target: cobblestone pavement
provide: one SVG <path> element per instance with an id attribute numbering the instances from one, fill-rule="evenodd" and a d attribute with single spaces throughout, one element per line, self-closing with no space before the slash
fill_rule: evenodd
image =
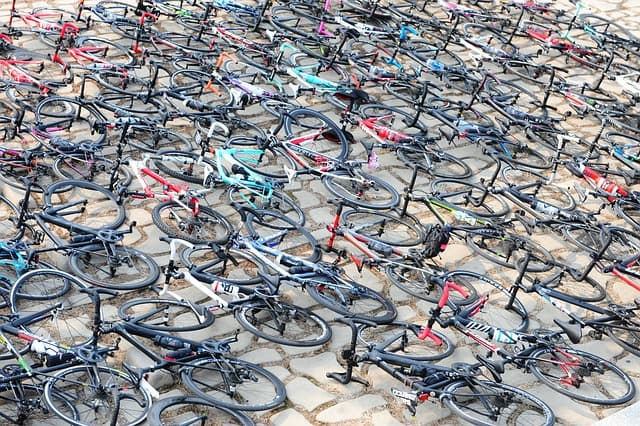
<path id="1" fill-rule="evenodd" d="M 307 349 L 279 346 L 256 338 L 247 332 L 239 333 L 239 341 L 232 346 L 235 356 L 266 366 L 286 383 L 288 398 L 285 405 L 271 411 L 250 414 L 258 423 L 297 426 L 306 424 L 379 425 L 414 424 L 458 424 L 457 418 L 437 403 L 427 402 L 419 405 L 415 417 L 389 392 L 392 386 L 402 386 L 375 367 L 364 367 L 357 372 L 372 384 L 367 388 L 357 383 L 342 385 L 325 377 L 325 372 L 342 370 L 340 352 L 348 342 L 349 330 L 332 321 L 333 339 L 323 347 Z M 609 408 L 579 403 L 551 391 L 531 375 L 509 368 L 503 380 L 527 390 L 542 398 L 553 408 L 560 424 L 587 425 L 610 415 L 624 407 Z M 326 203 L 328 193 L 318 181 L 310 178 L 302 178 L 287 188 L 287 193 L 305 209 L 309 228 L 321 242 L 328 237 L 325 227 L 334 213 L 334 207 Z M 125 241 L 152 255 L 160 265 L 166 264 L 168 256 L 166 245 L 157 241 L 161 234 L 151 221 L 150 214 L 154 201 L 130 203 L 130 220 L 137 221 L 137 230 Z M 417 301 L 385 281 L 384 273 L 365 270 L 360 274 L 348 265 L 351 274 L 367 285 L 391 297 L 397 303 L 400 320 L 423 321 L 432 305 Z M 444 266 L 483 272 L 508 285 L 514 278 L 514 271 L 498 267 L 478 258 L 460 241 L 453 241 L 438 261 Z M 640 385 L 640 360 L 607 339 L 598 341 L 585 338 L 577 347 L 614 361 Z M 603 13 L 640 35 L 638 20 L 640 2 L 634 0 L 622 1 L 600 1 L 586 1 L 595 13 Z M 410 172 L 391 152 L 379 153 L 378 163 L 383 166 L 374 173 L 394 183 L 400 191 L 407 185 Z M 520 294 L 531 315 L 531 329 L 553 327 L 552 319 L 562 317 L 558 311 L 537 297 Z M 449 147 L 450 152 L 469 161 L 476 169 L 473 180 L 489 176 L 493 166 L 484 159 L 478 147 L 460 142 Z M 587 259 L 571 249 L 559 236 L 550 234 L 535 237 L 556 256 L 578 265 Z M 221 313 L 211 328 L 192 334 L 188 337 L 217 337 L 231 335 L 239 326 L 232 316 Z M 444 331 L 456 344 L 455 354 L 441 362 L 448 364 L 457 361 L 473 362 L 477 348 L 458 334 Z M 605 284 L 613 299 L 622 302 L 631 302 L 635 296 L 632 291 L 594 272 L 594 278 Z M 157 373 L 151 382 L 168 396 L 183 392 L 167 374 Z M 289 295 L 299 304 L 310 308 L 329 320 L 335 317 L 333 313 L 319 306 L 308 296 L 299 291 Z M 566 125 L 586 136 L 596 133 L 598 126 L 571 116 Z M 337 118 L 331 106 L 312 97 L 303 97 L 301 102 Z M 149 362 L 131 348 L 125 355 L 127 362 L 140 366 Z M 228 212 L 221 202 L 223 195 L 221 191 L 208 197 L 207 201 L 213 208 Z M 266 126 L 271 125 L 256 108 L 245 114 Z M 417 205 L 412 205 L 410 210 L 428 222 L 435 221 Z M 52 0 L 48 4 L 72 8 L 76 2 L 69 0 Z M 1 1 L 0 22 L 6 22 L 9 1 Z M 370 90 L 383 102 L 394 101 L 373 86 Z M 582 72 L 569 74 L 567 78 L 590 80 L 592 76 Z M 47 4 L 43 2 L 17 2 L 21 9 Z M 557 181 L 572 185 L 569 176 L 561 172 Z M 560 99 L 552 99 L 552 105 L 557 105 L 560 111 L 567 109 Z M 20 195 L 4 187 L 5 194 L 15 199 Z M 184 295 L 197 298 L 196 292 L 183 288 Z M 422 175 L 417 184 L 424 185 L 429 181 Z M 120 302 L 118 298 L 113 305 L 105 308 L 108 313 Z M 193 134 L 193 129 L 187 127 L 180 130 L 187 134 Z M 137 293 L 122 298 L 138 297 L 145 294 Z M 32 46 L 39 49 L 42 45 L 34 40 Z M 74 95 L 74 89 L 59 94 Z M 353 146 L 354 155 L 358 154 L 358 146 Z M 569 2 L 560 1 L 565 8 Z M 561 65 L 565 60 L 555 59 Z M 356 132 L 356 138 L 364 136 Z"/>

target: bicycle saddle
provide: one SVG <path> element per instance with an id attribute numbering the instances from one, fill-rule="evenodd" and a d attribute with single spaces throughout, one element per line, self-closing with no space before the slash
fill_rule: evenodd
<path id="1" fill-rule="evenodd" d="M 566 334 L 571 342 L 574 344 L 576 344 L 580 342 L 582 335 L 582 329 L 580 325 L 576 323 L 575 324 L 557 319 L 554 319 L 554 323 L 560 327 Z"/>

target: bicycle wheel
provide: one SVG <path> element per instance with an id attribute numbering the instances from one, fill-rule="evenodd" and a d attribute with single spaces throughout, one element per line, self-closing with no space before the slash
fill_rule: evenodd
<path id="1" fill-rule="evenodd" d="M 411 137 L 416 138 L 426 135 L 429 127 L 424 122 L 419 119 L 416 120 L 415 113 L 411 113 L 397 107 L 388 106 L 383 104 L 368 104 L 360 107 L 358 112 L 363 119 L 374 118 L 378 118 L 375 123 L 388 127 L 393 130 Z"/>
<path id="2" fill-rule="evenodd" d="M 130 67 L 137 64 L 136 58 L 129 49 L 113 41 L 93 36 L 87 36 L 85 37 L 80 37 L 75 40 L 75 48 L 68 49 L 70 53 L 77 52 L 81 58 L 86 59 L 99 66 L 104 63 L 113 65 L 119 67 Z M 91 69 L 93 65 L 88 65 L 87 68 Z"/>
<path id="3" fill-rule="evenodd" d="M 487 295 L 489 300 L 480 311 L 475 313 L 472 317 L 473 321 L 483 323 L 503 329 L 510 330 L 523 331 L 527 329 L 529 322 L 529 315 L 523 303 L 516 297 L 510 307 L 511 292 L 501 284 L 485 275 L 469 271 L 452 271 L 443 276 L 444 282 L 451 282 L 464 288 L 474 288 L 477 294 L 482 296 Z"/>
<path id="4" fill-rule="evenodd" d="M 437 344 L 431 339 L 422 340 L 418 336 L 422 328 L 420 325 L 401 322 L 391 322 L 393 323 L 379 325 L 375 328 L 371 327 L 365 327 L 360 330 L 358 336 L 366 347 L 373 345 L 381 345 L 384 341 L 389 343 L 380 349 L 395 356 L 418 361 L 435 361 L 447 358 L 455 349 L 454 345 L 448 337 L 436 330 L 432 330 L 432 333 L 440 339 L 441 343 Z"/>
<path id="5" fill-rule="evenodd" d="M 168 333 L 183 332 L 198 330 L 206 328 L 212 325 L 215 320 L 215 316 L 207 309 L 197 304 L 189 302 L 184 302 L 168 299 L 134 299 L 125 302 L 118 307 L 118 313 L 119 317 L 126 321 L 129 321 L 146 328 Z"/>
<path id="6" fill-rule="evenodd" d="M 152 219 L 156 226 L 171 238 L 177 238 L 185 240 L 195 244 L 204 244 L 212 242 L 219 244 L 224 244 L 229 238 L 233 230 L 232 226 L 224 216 L 205 206 L 199 206 L 199 210 L 197 214 L 181 205 L 177 202 L 170 201 L 156 205 L 152 212 Z"/>
<path id="7" fill-rule="evenodd" d="M 70 98 L 55 96 L 51 96 L 43 99 L 35 108 L 35 124 L 41 129 L 74 144 L 85 143 L 100 145 L 104 143 L 106 138 L 106 133 L 94 132 L 94 125 L 105 121 L 104 117 L 98 111 L 88 104 L 80 100 Z"/>
<path id="8" fill-rule="evenodd" d="M 223 407 L 245 411 L 262 411 L 277 407 L 286 400 L 286 392 L 284 384 L 272 373 L 257 365 L 239 359 L 227 358 L 218 355 L 199 359 L 191 362 L 181 372 L 181 378 L 186 387 L 198 396 Z"/>
<path id="9" fill-rule="evenodd" d="M 7 240 L 17 239 L 22 236 L 24 231 L 16 227 L 16 223 L 15 220 L 20 216 L 18 208 L 9 200 L 4 196 L 0 194 L 0 240 L 6 241 Z"/>
<path id="10" fill-rule="evenodd" d="M 241 412 L 222 407 L 204 399 L 190 396 L 167 397 L 153 403 L 148 415 L 149 423 L 154 425 L 163 426 L 212 425 L 218 424 L 225 425 L 253 426 L 255 423 L 247 416 Z"/>
<path id="11" fill-rule="evenodd" d="M 189 269 L 193 276 L 200 280 L 207 282 L 219 281 L 228 282 L 235 285 L 253 285 L 262 283 L 263 280 L 259 273 L 264 267 L 260 261 L 246 251 L 230 248 L 224 251 L 223 256 L 218 252 L 207 245 L 208 246 L 197 246 L 193 248 L 187 248 L 181 252 L 181 262 Z"/>
<path id="12" fill-rule="evenodd" d="M 109 188 L 112 184 L 116 184 L 122 187 L 126 187 L 132 182 L 132 176 L 128 169 L 121 165 L 119 167 L 115 161 L 101 157 L 90 157 L 82 155 L 70 155 L 66 156 L 59 156 L 53 164 L 53 170 L 61 179 L 82 180 L 94 183 L 105 188 Z"/>
<path id="13" fill-rule="evenodd" d="M 303 108 L 290 110 L 284 119 L 285 138 L 288 144 L 298 145 L 308 150 L 312 151 L 316 161 L 321 161 L 323 156 L 333 160 L 345 160 L 349 151 L 349 143 L 344 133 L 337 124 L 325 115 L 314 110 Z"/>
<path id="14" fill-rule="evenodd" d="M 50 269 L 40 269 L 28 272 L 18 278 L 13 285 L 9 297 L 12 314 L 21 317 L 25 317 L 48 310 L 46 314 L 25 325 L 25 329 L 44 339 L 48 339 L 60 345 L 72 347 L 83 345 L 90 341 L 92 334 L 91 325 L 93 321 L 94 305 L 90 296 L 80 291 L 88 286 L 73 276 L 61 271 Z"/>
<path id="15" fill-rule="evenodd" d="M 521 120 L 526 121 L 545 122 L 548 116 L 548 112 L 546 108 L 541 108 L 541 102 L 535 94 L 525 89 L 519 85 L 508 81 L 489 78 L 486 82 L 484 88 L 485 92 L 488 96 L 487 102 L 498 112 L 511 120 Z"/>
<path id="16" fill-rule="evenodd" d="M 462 160 L 454 156 L 436 149 L 428 148 L 424 149 L 418 146 L 409 145 L 400 147 L 397 151 L 398 158 L 407 165 L 413 167 L 417 167 L 429 174 L 438 178 L 444 178 L 465 179 L 472 176 L 472 168 Z"/>
<path id="17" fill-rule="evenodd" d="M 518 269 L 525 256 L 529 255 L 529 262 L 527 268 L 527 272 L 542 272 L 550 270 L 553 266 L 553 257 L 544 247 L 532 240 L 523 236 L 507 233 L 500 231 L 485 231 L 483 228 L 476 231 L 471 231 L 467 234 L 466 239 L 467 244 L 471 247 L 474 252 L 496 264 L 513 269 Z"/>
<path id="18" fill-rule="evenodd" d="M 553 425 L 555 417 L 551 409 L 541 400 L 525 391 L 505 384 L 473 379 L 457 381 L 446 387 L 445 392 L 441 399 L 445 405 L 456 415 L 471 424 L 491 426 L 500 425 Z"/>
<path id="19" fill-rule="evenodd" d="M 117 290 L 129 290 L 146 288 L 155 283 L 160 275 L 160 268 L 152 257 L 140 251 L 130 247 L 101 243 L 91 245 L 74 250 L 69 259 L 70 270 L 80 278 L 96 286 Z"/>
<path id="20" fill-rule="evenodd" d="M 247 230 L 252 237 L 256 238 L 260 238 L 263 244 L 267 246 L 272 247 L 284 253 L 298 257 L 312 262 L 316 262 L 320 260 L 322 254 L 317 241 L 310 232 L 286 216 L 276 212 L 263 210 L 257 210 L 258 216 L 249 215 L 245 223 Z"/>
<path id="21" fill-rule="evenodd" d="M 443 291 L 444 280 L 434 279 L 434 275 L 443 275 L 446 271 L 434 265 L 426 265 L 422 262 L 418 262 L 411 259 L 406 259 L 401 262 L 388 264 L 384 271 L 386 275 L 392 283 L 405 292 L 420 299 L 434 303 L 438 303 Z M 470 303 L 476 299 L 478 295 L 475 288 L 464 280 L 460 279 L 454 282 L 469 294 L 466 298 L 456 292 L 451 292 L 449 301 L 453 304 L 461 306 Z"/>
<path id="22" fill-rule="evenodd" d="M 377 241 L 394 246 L 400 246 L 405 247 L 418 245 L 422 243 L 425 237 L 422 225 L 418 218 L 408 214 L 401 216 L 385 212 L 355 209 L 346 209 L 341 215 L 340 220 L 343 225 L 351 231 L 371 239 Z"/>
<path id="23" fill-rule="evenodd" d="M 284 180 L 288 179 L 287 169 L 295 170 L 297 167 L 296 162 L 288 155 L 286 151 L 277 147 L 268 147 L 268 148 L 255 151 L 240 150 L 231 155 L 238 163 L 250 170 L 262 176 L 270 178 Z"/>
<path id="24" fill-rule="evenodd" d="M 335 276 L 323 274 L 314 274 L 303 277 L 304 287 L 311 297 L 322 305 L 339 314 L 358 317 L 382 324 L 393 321 L 397 315 L 397 311 L 393 303 L 377 292 L 350 280 Z"/>
<path id="25" fill-rule="evenodd" d="M 475 216 L 484 217 L 499 217 L 504 216 L 509 213 L 510 209 L 509 204 L 501 198 L 494 194 L 490 193 L 487 189 L 480 185 L 461 181 L 454 179 L 446 179 L 440 178 L 431 182 L 431 190 L 434 196 L 445 203 L 450 205 L 457 210 L 461 210 Z"/>
<path id="26" fill-rule="evenodd" d="M 506 166 L 501 172 L 503 178 L 510 187 L 510 191 L 515 191 L 529 197 L 542 202 L 547 205 L 566 211 L 574 210 L 576 206 L 575 200 L 568 190 L 555 184 L 548 183 L 548 178 L 538 171 L 529 169 Z"/>
<path id="27" fill-rule="evenodd" d="M 607 248 L 602 254 L 602 258 L 611 261 L 622 260 L 637 253 L 640 249 L 640 235 L 624 228 L 611 226 L 606 228 L 611 236 L 611 242 Z M 573 244 L 591 253 L 599 253 L 606 241 L 607 237 L 602 234 L 602 230 L 598 227 L 582 226 L 575 226 L 567 225 L 562 228 L 563 235 Z"/>
<path id="28" fill-rule="evenodd" d="M 68 222 L 98 231 L 105 228 L 116 229 L 124 223 L 126 216 L 125 207 L 118 202 L 116 195 L 97 184 L 80 180 L 64 180 L 50 185 L 45 192 L 44 197 L 45 206 L 44 213 L 51 215 Z"/>
<path id="29" fill-rule="evenodd" d="M 248 188 L 244 188 L 239 186 L 235 186 L 230 188 L 227 193 L 227 197 L 230 203 L 237 203 L 241 205 L 246 205 L 252 209 L 262 211 L 270 211 L 277 214 L 285 216 L 292 220 L 297 225 L 303 226 L 306 220 L 304 212 L 298 204 L 284 193 L 277 191 L 273 191 L 269 197 L 264 196 Z"/>
<path id="30" fill-rule="evenodd" d="M 199 153 L 174 150 L 162 150 L 157 152 L 157 155 L 161 157 L 153 160 L 153 165 L 163 172 L 175 178 L 191 183 L 203 184 L 205 178 L 205 174 L 210 171 L 217 174 L 217 165 L 213 159 L 202 157 Z"/>
<path id="31" fill-rule="evenodd" d="M 586 302 L 597 302 L 605 299 L 607 295 L 605 288 L 592 278 L 588 276 L 582 280 L 578 281 L 572 277 L 570 273 L 564 272 L 553 277 L 553 279 L 543 279 L 544 286 L 571 297 Z"/>
<path id="32" fill-rule="evenodd" d="M 186 137 L 169 129 L 157 126 L 143 126 L 135 125 L 129 127 L 125 137 L 126 144 L 125 148 L 125 152 L 140 150 L 146 152 L 155 153 L 161 150 L 191 151 L 196 147 Z"/>
<path id="33" fill-rule="evenodd" d="M 640 325 L 629 320 L 621 319 L 622 320 L 613 321 L 606 324 L 602 327 L 603 331 L 618 345 L 636 356 L 640 356 Z"/>
<path id="34" fill-rule="evenodd" d="M 109 367 L 93 365 L 87 365 L 68 368 L 58 372 L 48 379 L 44 388 L 44 396 L 47 404 L 52 411 L 69 424 L 79 426 L 90 426 L 100 424 L 124 425 L 131 426 L 141 424 L 146 418 L 152 402 L 151 397 L 145 389 L 137 385 L 137 381 L 125 372 Z M 69 417 L 68 409 L 60 404 L 60 399 L 55 395 L 62 395 L 75 402 L 78 418 Z"/>
<path id="35" fill-rule="evenodd" d="M 614 210 L 617 216 L 621 217 L 624 221 L 630 225 L 636 232 L 640 232 L 640 205 L 634 201 L 628 201 L 619 199 L 614 205 Z"/>
<path id="36" fill-rule="evenodd" d="M 329 191 L 332 194 L 340 199 L 344 199 L 357 206 L 370 209 L 378 209 L 382 210 L 392 208 L 398 205 L 400 198 L 399 194 L 393 186 L 387 182 L 375 176 L 353 169 L 355 170 L 336 170 L 322 175 L 322 182 Z"/>
<path id="37" fill-rule="evenodd" d="M 532 373 L 547 386 L 556 391 L 577 400 L 600 405 L 618 405 L 629 401 L 635 396 L 636 388 L 631 378 L 614 364 L 596 355 L 575 349 L 550 347 L 537 350 L 530 354 L 527 366 Z"/>
<path id="38" fill-rule="evenodd" d="M 320 316 L 304 308 L 275 300 L 255 300 L 241 305 L 233 314 L 243 328 L 259 337 L 280 344 L 301 347 L 319 346 L 328 342 L 332 334 L 331 328 Z"/>

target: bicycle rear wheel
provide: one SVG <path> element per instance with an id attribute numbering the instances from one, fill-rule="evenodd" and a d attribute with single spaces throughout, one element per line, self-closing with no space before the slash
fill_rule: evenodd
<path id="1" fill-rule="evenodd" d="M 171 238 L 177 238 L 185 240 L 195 244 L 205 244 L 210 243 L 223 244 L 227 242 L 233 230 L 232 226 L 224 216 L 205 206 L 200 205 L 197 215 L 190 209 L 184 207 L 177 202 L 170 201 L 156 205 L 152 212 L 152 219 L 156 226 Z"/>
<path id="2" fill-rule="evenodd" d="M 505 384 L 478 380 L 461 380 L 453 383 L 445 388 L 445 393 L 442 397 L 442 401 L 451 411 L 462 419 L 472 424 L 489 426 L 502 425 L 553 425 L 555 418 L 552 410 L 541 400 L 525 391 Z"/>
<path id="3" fill-rule="evenodd" d="M 393 303 L 377 292 L 355 282 L 330 275 L 313 274 L 308 276 L 302 277 L 305 284 L 305 289 L 314 300 L 335 312 L 344 315 L 360 317 L 374 322 L 383 324 L 394 320 L 397 315 L 397 311 Z"/>
<path id="4" fill-rule="evenodd" d="M 624 228 L 618 227 L 610 227 L 606 230 L 611 233 L 611 243 L 602 255 L 603 259 L 614 261 L 624 259 L 637 253 L 640 249 L 640 235 Z M 605 243 L 606 238 L 599 227 L 579 226 L 569 226 L 562 227 L 563 235 L 571 242 L 582 249 L 592 253 L 598 253 Z"/>
<path id="5" fill-rule="evenodd" d="M 271 299 L 269 300 L 255 300 L 241 305 L 235 312 L 235 316 L 238 321 L 245 329 L 259 337 L 275 343 L 299 347 L 307 347 L 323 345 L 331 339 L 332 331 L 328 324 L 317 314 L 301 307 Z"/>
<path id="6" fill-rule="evenodd" d="M 199 153 L 185 151 L 171 150 L 160 150 L 157 154 L 163 158 L 153 159 L 153 164 L 161 171 L 173 177 L 189 183 L 203 184 L 207 172 L 217 173 L 217 166 L 214 160 L 202 157 Z"/>
<path id="7" fill-rule="evenodd" d="M 342 224 L 351 231 L 371 239 L 377 241 L 394 246 L 403 246 L 401 247 L 420 245 L 424 240 L 424 231 L 421 224 L 417 218 L 408 214 L 401 217 L 393 214 L 377 211 L 354 209 L 347 209 L 342 214 L 340 219 Z"/>
<path id="8" fill-rule="evenodd" d="M 305 215 L 302 209 L 297 203 L 284 193 L 279 191 L 273 191 L 269 197 L 264 196 L 249 188 L 244 188 L 239 186 L 235 186 L 230 188 L 227 194 L 228 200 L 232 203 L 237 203 L 241 205 L 246 205 L 254 210 L 263 211 L 269 211 L 279 215 L 285 216 L 290 219 L 299 226 L 303 226 L 306 220 Z"/>
<path id="9" fill-rule="evenodd" d="M 618 405 L 629 401 L 635 396 L 636 388 L 631 378 L 614 364 L 598 356 L 582 351 L 569 348 L 562 348 L 548 347 L 532 352 L 526 365 L 534 375 L 546 385 L 558 392 L 577 400 L 600 405 Z"/>
<path id="10" fill-rule="evenodd" d="M 211 326 L 215 320 L 215 316 L 206 308 L 197 304 L 189 302 L 184 302 L 168 299 L 134 299 L 126 302 L 118 307 L 118 314 L 123 320 L 132 322 L 143 327 L 150 329 L 169 333 L 199 330 Z"/>
<path id="11" fill-rule="evenodd" d="M 616 321 L 611 322 L 604 325 L 603 330 L 615 343 L 636 356 L 640 356 L 640 324 L 637 324 L 628 320 L 621 319 Z"/>
<path id="12" fill-rule="evenodd" d="M 253 426 L 255 423 L 247 416 L 241 412 L 222 407 L 210 401 L 200 398 L 189 396 L 179 396 L 161 399 L 160 401 L 154 402 L 148 415 L 149 423 L 154 425 L 171 426 L 180 426 L 206 424 L 217 424 L 226 425 Z"/>
<path id="13" fill-rule="evenodd" d="M 312 151 L 316 157 L 327 157 L 332 160 L 344 160 L 348 156 L 349 150 L 349 143 L 344 133 L 338 125 L 325 115 L 314 110 L 304 108 L 300 108 L 289 111 L 284 120 L 284 127 L 287 143 L 295 144 Z"/>
<path id="14" fill-rule="evenodd" d="M 91 426 L 99 424 L 108 424 L 133 426 L 142 423 L 146 418 L 152 402 L 151 397 L 146 390 L 138 385 L 136 380 L 126 372 L 103 366 L 87 365 L 68 368 L 57 373 L 46 382 L 44 389 L 45 401 L 52 411 L 69 424 L 77 426 Z M 68 406 L 60 406 L 60 400 L 56 395 L 63 395 L 76 403 L 77 418 L 69 416 Z"/>
<path id="15" fill-rule="evenodd" d="M 224 251 L 222 257 L 219 252 L 208 246 L 199 246 L 183 250 L 181 254 L 181 260 L 186 267 L 189 268 L 193 276 L 200 280 L 207 282 L 219 281 L 228 282 L 235 285 L 253 285 L 262 283 L 263 280 L 259 273 L 264 267 L 260 261 L 246 251 L 230 248 Z"/>
<path id="16" fill-rule="evenodd" d="M 399 194 L 393 186 L 387 182 L 375 176 L 356 170 L 336 170 L 322 175 L 322 181 L 325 186 L 332 194 L 340 199 L 344 199 L 357 206 L 370 209 L 383 210 L 392 208 L 398 205 L 400 198 Z"/>
<path id="17" fill-rule="evenodd" d="M 272 373 L 262 367 L 242 360 L 213 355 L 190 362 L 181 372 L 181 378 L 186 387 L 200 397 L 226 408 L 248 411 L 262 411 L 277 407 L 286 400 L 286 392 L 284 384 Z"/>
<path id="18" fill-rule="evenodd" d="M 509 204 L 501 198 L 489 192 L 488 189 L 476 184 L 466 182 L 462 182 L 456 179 L 436 179 L 431 184 L 431 192 L 440 200 L 455 207 L 456 210 L 461 210 L 473 215 L 483 217 L 499 217 L 504 216 L 509 213 L 510 209 Z"/>
<path id="19" fill-rule="evenodd" d="M 496 264 L 513 269 L 518 269 L 520 264 L 526 256 L 529 256 L 529 262 L 527 268 L 527 272 L 542 272 L 547 271 L 553 268 L 553 257 L 544 247 L 532 240 L 520 235 L 505 233 L 501 231 L 491 232 L 483 232 L 486 230 L 480 229 L 476 232 L 472 231 L 467 234 L 466 240 L 468 244 L 474 252 Z"/>

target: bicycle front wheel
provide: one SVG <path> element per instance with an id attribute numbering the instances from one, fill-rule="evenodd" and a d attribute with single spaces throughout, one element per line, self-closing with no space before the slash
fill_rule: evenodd
<path id="1" fill-rule="evenodd" d="M 394 246 L 415 246 L 421 244 L 424 240 L 424 233 L 421 222 L 415 217 L 408 214 L 400 216 L 384 212 L 367 210 L 353 209 L 347 209 L 341 216 L 341 221 L 349 230 L 373 240 Z"/>
<path id="2" fill-rule="evenodd" d="M 462 419 L 472 424 L 489 426 L 502 425 L 553 425 L 555 418 L 552 410 L 541 400 L 529 393 L 520 389 L 505 384 L 488 381 L 470 380 L 459 380 L 446 387 L 442 401 L 451 411 Z"/>
<path id="3" fill-rule="evenodd" d="M 348 201 L 359 207 L 380 210 L 390 209 L 398 205 L 400 198 L 398 193 L 392 185 L 385 181 L 375 176 L 358 171 L 344 170 L 337 170 L 323 175 L 322 181 L 327 189 L 335 196 Z"/>
<path id="4" fill-rule="evenodd" d="M 119 290 L 129 290 L 145 288 L 156 282 L 160 275 L 160 268 L 151 256 L 130 247 L 99 244 L 94 244 L 74 251 L 69 260 L 69 267 L 76 276 L 96 286 Z"/>
<path id="5" fill-rule="evenodd" d="M 552 255 L 542 246 L 534 241 L 520 235 L 484 232 L 481 228 L 478 232 L 471 232 L 467 234 L 466 240 L 468 244 L 474 252 L 496 264 L 513 269 L 518 269 L 524 258 L 529 255 L 529 261 L 527 267 L 527 271 L 532 272 L 544 272 L 550 270 L 553 266 Z"/>
<path id="6" fill-rule="evenodd" d="M 614 364 L 598 356 L 575 349 L 548 347 L 533 352 L 527 364 L 532 373 L 547 386 L 571 398 L 590 403 L 604 405 L 617 405 L 630 401 L 635 395 L 636 391 L 635 386 L 631 378 Z"/>
<path id="7" fill-rule="evenodd" d="M 107 425 L 122 425 L 133 426 L 142 423 L 146 418 L 151 406 L 151 396 L 141 387 L 136 384 L 136 380 L 123 371 L 103 366 L 86 365 L 68 368 L 57 373 L 46 382 L 44 389 L 44 395 L 46 403 L 54 413 L 69 424 L 78 426 Z M 68 399 L 76 403 L 77 417 L 72 417 L 67 406 L 60 406 L 60 398 L 56 395 L 63 395 Z"/>
<path id="8" fill-rule="evenodd" d="M 393 303 L 377 292 L 363 285 L 337 277 L 328 275 L 315 274 L 304 279 L 306 290 L 312 298 L 322 305 L 333 311 L 343 315 L 360 317 L 378 323 L 387 323 L 393 321 L 397 315 L 397 311 Z"/>
<path id="9" fill-rule="evenodd" d="M 243 413 L 219 406 L 209 401 L 200 398 L 189 396 L 180 396 L 176 397 L 165 398 L 153 404 L 149 414 L 149 423 L 154 425 L 171 426 L 202 425 L 207 424 L 210 420 L 214 424 L 248 426 L 253 426 L 255 423 L 247 416 Z"/>
<path id="10" fill-rule="evenodd" d="M 152 220 L 160 230 L 166 234 L 171 238 L 177 238 L 185 240 L 195 244 L 205 244 L 209 243 L 224 244 L 229 238 L 232 232 L 233 228 L 226 218 L 222 215 L 205 206 L 199 206 L 198 214 L 194 214 L 193 210 L 186 208 L 177 202 L 170 201 L 156 205 L 152 212 Z"/>
<path id="11" fill-rule="evenodd" d="M 169 299 L 134 299 L 126 302 L 118 307 L 118 314 L 122 319 L 153 330 L 170 333 L 191 331 L 198 330 L 211 326 L 215 320 L 215 316 L 207 309 L 194 303 L 189 302 L 185 302 Z"/>
<path id="12" fill-rule="evenodd" d="M 328 324 L 318 315 L 301 307 L 272 300 L 256 300 L 244 304 L 235 311 L 235 316 L 238 321 L 245 329 L 259 337 L 280 344 L 301 347 L 307 347 L 323 345 L 331 339 L 332 331 Z"/>
<path id="13" fill-rule="evenodd" d="M 186 387 L 197 395 L 222 407 L 247 411 L 261 411 L 274 408 L 283 403 L 286 398 L 285 386 L 274 374 L 259 366 L 239 359 L 218 357 L 211 356 L 193 361 L 181 371 L 182 380 Z"/>

